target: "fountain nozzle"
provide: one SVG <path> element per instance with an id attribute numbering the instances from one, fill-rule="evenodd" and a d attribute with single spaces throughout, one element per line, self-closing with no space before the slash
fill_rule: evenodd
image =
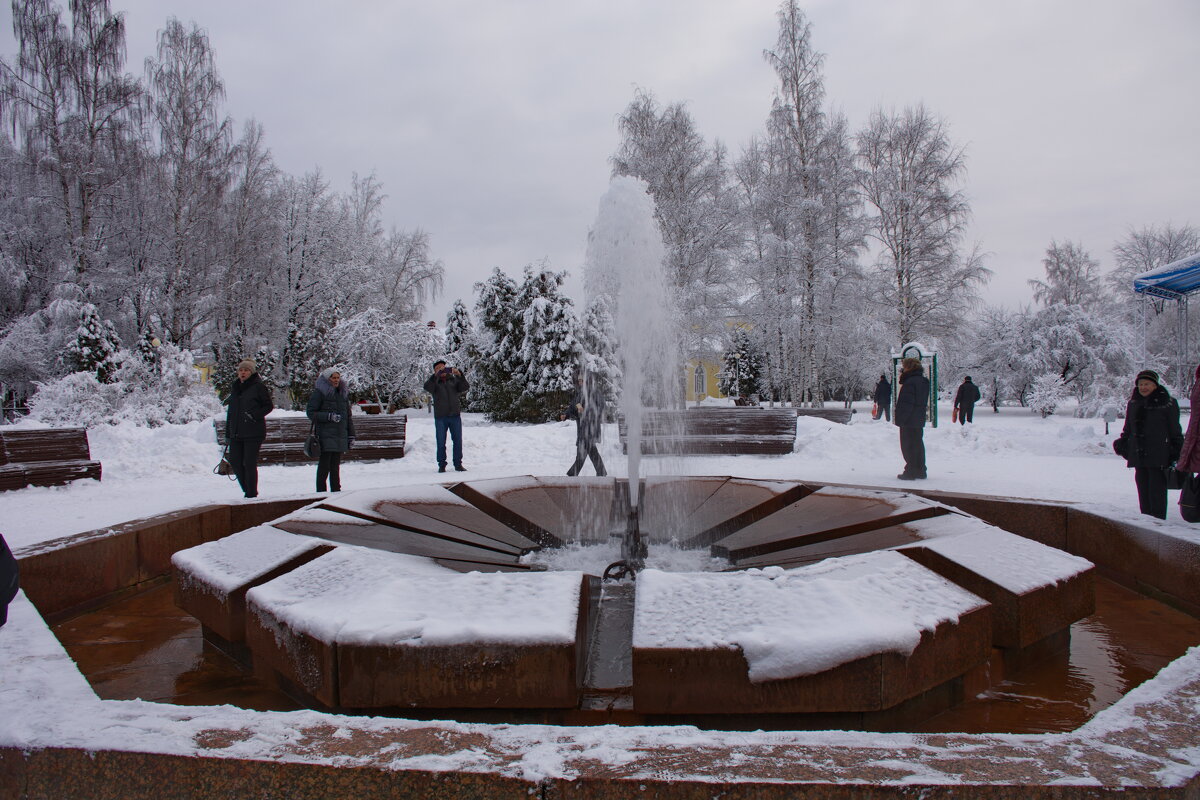
<path id="1" fill-rule="evenodd" d="M 637 572 L 644 568 L 648 547 L 641 534 L 638 508 L 632 508 L 627 518 L 626 527 L 621 546 L 621 560 L 608 565 L 604 571 L 603 576 L 604 580 L 617 580 L 627 577 L 636 578 Z"/>

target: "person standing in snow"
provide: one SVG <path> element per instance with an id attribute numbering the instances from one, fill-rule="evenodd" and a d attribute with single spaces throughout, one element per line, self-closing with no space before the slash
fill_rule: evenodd
<path id="1" fill-rule="evenodd" d="M 597 396 L 594 378 L 590 373 L 580 373 L 576 379 L 577 387 L 566 415 L 577 422 L 576 460 L 567 473 L 568 476 L 576 476 L 581 472 L 586 458 L 590 458 L 598 476 L 602 477 L 607 474 L 597 447 L 602 432 L 603 400 Z"/>
<path id="2" fill-rule="evenodd" d="M 1189 418 L 1189 425 L 1184 437 L 1184 442 L 1175 468 L 1185 472 L 1200 473 L 1200 365 L 1196 369 L 1194 381 L 1190 396 L 1192 412 Z"/>
<path id="3" fill-rule="evenodd" d="M 954 408 L 957 412 L 957 417 L 960 424 L 964 425 L 968 422 L 973 422 L 973 408 L 981 396 L 979 389 L 972 381 L 971 376 L 967 375 L 957 391 L 954 402 Z"/>
<path id="4" fill-rule="evenodd" d="M 876 408 L 873 419 L 877 420 L 882 416 L 886 416 L 887 421 L 891 422 L 891 398 L 892 388 L 890 383 L 887 379 L 886 375 L 881 374 L 880 379 L 875 388 L 873 398 Z"/>
<path id="5" fill-rule="evenodd" d="M 274 409 L 270 393 L 256 371 L 256 362 L 246 359 L 239 363 L 236 370 L 237 378 L 232 384 L 227 398 L 226 439 L 228 446 L 228 459 L 246 498 L 257 498 L 258 488 L 257 459 L 266 434 L 265 417 Z"/>
<path id="6" fill-rule="evenodd" d="M 899 433 L 901 450 L 905 461 L 904 471 L 896 476 L 902 480 L 926 479 L 927 475 L 923 435 L 930 390 L 929 380 L 924 376 L 921 361 L 915 358 L 905 358 L 902 362 L 902 372 L 899 378 L 895 414 L 895 423 L 900 429 Z"/>
<path id="7" fill-rule="evenodd" d="M 3 535 L 0 535 L 0 627 L 7 623 L 8 606 L 15 597 L 19 589 L 19 567 L 16 559 L 4 539 Z"/>
<path id="8" fill-rule="evenodd" d="M 1124 425 L 1121 434 L 1113 443 L 1114 452 L 1125 458 L 1128 467 L 1133 468 L 1141 513 L 1161 519 L 1167 519 L 1167 473 L 1179 460 L 1184 441 L 1179 420 L 1180 412 L 1177 402 L 1160 383 L 1158 374 L 1152 370 L 1144 370 L 1137 375 L 1135 387 L 1127 406 Z"/>
<path id="9" fill-rule="evenodd" d="M 437 360 L 434 365 L 434 372 L 424 384 L 424 390 L 431 396 L 435 424 L 436 454 L 439 472 L 445 472 L 447 464 L 446 449 L 446 437 L 448 432 L 453 442 L 453 462 L 455 470 L 461 472 L 467 471 L 463 463 L 461 407 L 460 396 L 469 389 L 469 385 L 459 368 L 449 368 L 444 360 Z"/>
<path id="10" fill-rule="evenodd" d="M 340 465 L 343 454 L 352 448 L 355 438 L 355 433 L 347 384 L 342 379 L 339 371 L 331 366 L 320 373 L 306 407 L 307 416 L 313 421 L 320 446 L 316 477 L 316 491 L 325 493 L 327 484 L 330 491 L 337 492 L 341 490 Z"/>

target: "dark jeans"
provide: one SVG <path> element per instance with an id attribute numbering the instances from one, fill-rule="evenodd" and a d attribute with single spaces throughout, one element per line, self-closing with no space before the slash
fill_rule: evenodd
<path id="1" fill-rule="evenodd" d="M 878 410 L 873 416 L 873 419 L 878 419 L 882 416 L 886 417 L 887 421 L 891 422 L 890 402 L 886 402 L 884 403 L 876 403 Z"/>
<path id="2" fill-rule="evenodd" d="M 959 423 L 964 425 L 968 421 L 973 422 L 973 414 L 974 404 L 960 406 L 958 412 L 958 419 Z"/>
<path id="3" fill-rule="evenodd" d="M 327 479 L 329 487 L 333 491 L 341 491 L 340 472 L 342 452 L 333 452 L 322 450 L 318 460 L 316 480 L 316 491 L 321 492 L 326 491 Z"/>
<path id="4" fill-rule="evenodd" d="M 583 467 L 586 458 L 590 458 L 597 475 L 602 477 L 606 475 L 606 471 L 595 442 L 577 438 L 577 458 L 567 474 L 569 476 L 575 476 L 579 474 Z"/>
<path id="5" fill-rule="evenodd" d="M 446 449 L 446 441 L 448 431 L 453 443 L 453 463 L 455 467 L 462 467 L 463 456 L 462 441 L 462 423 L 460 415 L 434 417 L 435 426 L 436 450 L 437 462 L 440 468 L 444 468 L 447 464 Z"/>
<path id="6" fill-rule="evenodd" d="M 1135 467 L 1135 483 L 1137 488 L 1141 513 L 1161 519 L 1167 519 L 1167 503 L 1168 499 L 1165 470 L 1161 467 Z"/>
<path id="7" fill-rule="evenodd" d="M 238 481 L 246 497 L 256 497 L 258 481 L 257 466 L 257 459 L 264 439 L 234 439 L 229 442 L 228 460 L 233 468 Z"/>
<path id="8" fill-rule="evenodd" d="M 925 448 L 923 442 L 923 427 L 900 427 L 899 432 L 901 450 L 905 461 L 904 475 L 925 477 L 927 473 L 925 458 Z"/>

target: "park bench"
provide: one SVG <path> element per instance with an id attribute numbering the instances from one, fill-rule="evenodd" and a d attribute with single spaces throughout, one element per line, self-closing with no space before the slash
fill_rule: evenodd
<path id="1" fill-rule="evenodd" d="M 796 412 L 790 408 L 731 407 L 701 407 L 682 410 L 648 410 L 643 417 L 641 451 L 646 454 L 673 455 L 764 455 L 785 454 L 793 452 L 796 435 Z M 627 430 L 623 417 L 618 422 L 619 436 L 624 453 L 628 451 Z"/>
<path id="2" fill-rule="evenodd" d="M 797 416 L 805 416 L 818 417 L 842 424 L 849 424 L 855 411 L 854 409 L 839 408 L 798 408 L 794 409 Z"/>
<path id="3" fill-rule="evenodd" d="M 403 414 L 377 415 L 354 415 L 354 424 L 356 436 L 354 447 L 343 455 L 343 460 L 375 460 L 401 458 L 404 454 L 407 416 Z M 266 417 L 266 436 L 259 455 L 259 464 L 283 464 L 312 463 L 316 460 L 304 455 L 303 446 L 312 426 L 311 420 L 303 416 Z M 214 424 L 219 445 L 225 446 L 225 419 L 215 419 Z"/>
<path id="4" fill-rule="evenodd" d="M 51 486 L 65 484 L 78 479 L 87 478 L 101 479 L 101 463 L 91 459 L 86 428 L 49 428 L 44 429 L 0 430 L 0 490 L 18 489 L 28 486 Z"/>

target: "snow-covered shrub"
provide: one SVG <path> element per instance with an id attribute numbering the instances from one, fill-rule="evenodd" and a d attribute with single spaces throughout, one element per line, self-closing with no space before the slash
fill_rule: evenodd
<path id="1" fill-rule="evenodd" d="M 1042 375 L 1033 380 L 1029 393 L 1028 402 L 1029 408 L 1044 418 L 1050 416 L 1069 396 L 1066 386 L 1059 375 L 1051 373 Z"/>
<path id="2" fill-rule="evenodd" d="M 115 422 L 115 415 L 121 401 L 122 387 L 117 384 L 102 384 L 89 372 L 76 372 L 48 382 L 37 384 L 37 392 L 30 401 L 31 416 L 51 425 L 89 427 Z"/>
<path id="3" fill-rule="evenodd" d="M 124 351 L 117 353 L 120 362 L 111 384 L 101 384 L 91 372 L 76 372 L 59 379 L 38 385 L 38 390 L 30 405 L 34 417 L 50 424 L 88 427 L 125 422 L 154 427 L 169 423 L 178 424 L 204 419 L 219 413 L 221 406 L 211 388 L 201 382 L 191 353 L 168 343 L 158 347 L 155 361 L 147 362 L 137 354 Z"/>

